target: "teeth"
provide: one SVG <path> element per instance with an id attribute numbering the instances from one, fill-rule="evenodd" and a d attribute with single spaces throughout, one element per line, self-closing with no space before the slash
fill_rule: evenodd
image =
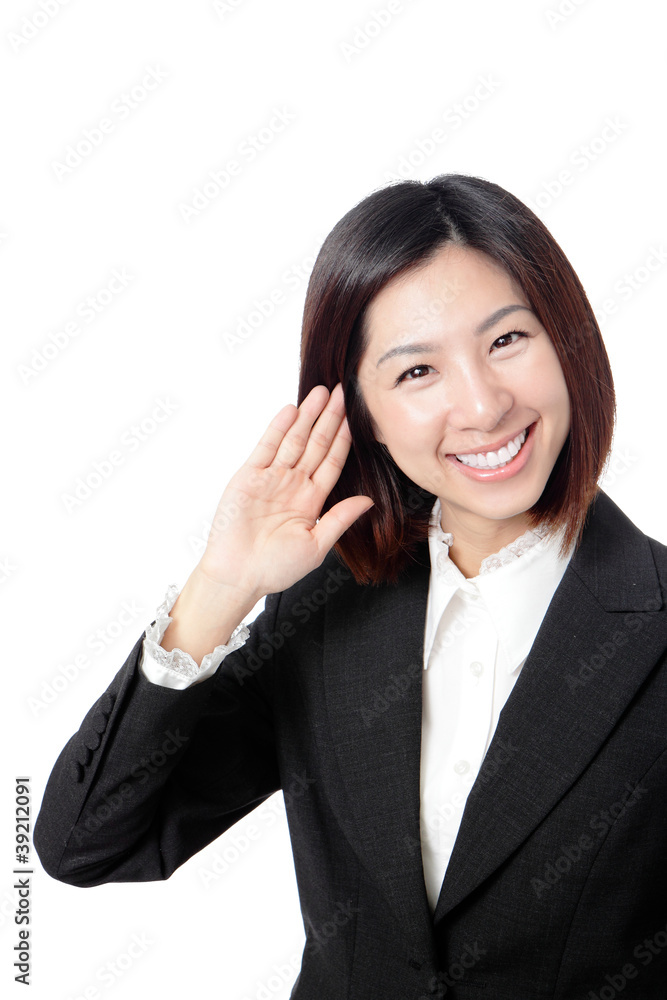
<path id="1" fill-rule="evenodd" d="M 456 458 L 464 464 L 471 467 L 482 468 L 499 468 L 505 465 L 509 462 L 518 454 L 522 447 L 527 435 L 526 429 L 521 432 L 505 446 L 501 447 L 497 452 L 491 451 L 485 453 L 469 454 L 457 454 Z"/>

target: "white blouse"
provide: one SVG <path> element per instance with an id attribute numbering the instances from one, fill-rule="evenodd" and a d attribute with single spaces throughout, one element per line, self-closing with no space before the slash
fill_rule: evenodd
<path id="1" fill-rule="evenodd" d="M 497 553 L 483 560 L 479 575 L 467 580 L 448 556 L 454 536 L 444 532 L 440 524 L 441 508 L 437 499 L 432 511 L 429 532 L 431 570 L 425 623 L 421 768 L 421 842 L 424 876 L 430 907 L 434 910 L 462 817 L 466 799 L 478 774 L 496 728 L 501 711 L 514 686 L 550 602 L 572 555 L 562 558 L 558 553 L 561 536 L 542 527 L 530 530 Z M 155 623 L 147 627 L 139 667 L 151 682 L 181 690 L 210 676 L 229 652 L 243 645 L 250 633 L 245 623 L 238 626 L 227 645 L 221 645 L 203 658 L 201 667 L 183 650 L 164 651 L 159 645 L 171 620 L 169 614 L 180 591 L 172 584 L 157 612 Z M 503 746 L 502 751 L 511 755 L 516 748 Z"/>
<path id="2" fill-rule="evenodd" d="M 429 532 L 431 569 L 426 620 L 422 701 L 421 788 L 421 850 L 429 905 L 434 910 L 460 825 L 467 797 L 477 776 L 497 726 L 499 716 L 515 684 L 551 600 L 572 554 L 563 559 L 558 554 L 561 535 L 540 527 L 528 531 L 495 554 L 484 559 L 478 575 L 467 580 L 448 555 L 454 537 L 440 528 L 440 501 L 435 502 Z M 517 749 L 509 745 L 498 749 L 509 756 Z"/>

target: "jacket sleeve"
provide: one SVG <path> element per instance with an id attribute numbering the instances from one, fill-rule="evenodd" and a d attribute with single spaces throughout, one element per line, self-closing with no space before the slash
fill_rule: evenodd
<path id="1" fill-rule="evenodd" d="M 144 635 L 140 637 L 122 668 L 87 714 L 80 727 L 61 752 L 48 781 L 34 831 L 34 845 L 46 872 L 57 879 L 76 886 L 92 886 L 111 881 L 148 881 L 168 878 L 181 864 L 221 834 L 281 786 L 274 737 L 272 643 L 281 595 L 268 595 L 263 613 L 250 625 L 250 636 L 244 646 L 228 655 L 213 676 L 182 691 L 151 684 L 138 666 Z"/>

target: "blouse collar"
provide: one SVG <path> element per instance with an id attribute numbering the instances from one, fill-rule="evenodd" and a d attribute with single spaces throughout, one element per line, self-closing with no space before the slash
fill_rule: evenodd
<path id="1" fill-rule="evenodd" d="M 455 593 L 472 602 L 482 600 L 492 618 L 509 673 L 516 671 L 529 652 L 538 629 L 570 560 L 574 547 L 563 557 L 560 553 L 562 530 L 552 531 L 543 524 L 531 529 L 483 560 L 479 574 L 472 578 L 466 578 L 449 556 L 449 548 L 453 543 L 453 535 L 441 528 L 441 506 L 438 498 L 432 510 L 429 529 L 429 548 L 432 572 L 429 593 L 430 620 L 436 624 L 427 631 L 426 663 L 437 623 Z"/>

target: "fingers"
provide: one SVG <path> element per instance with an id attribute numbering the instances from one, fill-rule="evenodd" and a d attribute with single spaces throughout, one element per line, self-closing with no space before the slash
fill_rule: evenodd
<path id="1" fill-rule="evenodd" d="M 272 421 L 249 460 L 249 464 L 259 467 L 267 467 L 271 464 L 284 468 L 293 468 L 302 460 L 309 444 L 310 448 L 303 471 L 308 476 L 321 460 L 333 438 L 343 415 L 342 387 L 337 386 L 330 395 L 325 386 L 315 386 L 302 402 L 299 408 L 292 406 L 285 407 Z M 317 430 L 313 431 L 313 424 L 317 424 Z M 311 431 L 314 436 L 311 443 Z"/>
<path id="2" fill-rule="evenodd" d="M 333 464 L 339 474 L 345 462 L 351 440 L 346 418 L 342 386 L 337 384 L 331 394 L 326 406 L 309 431 L 306 446 L 296 465 L 305 475 L 316 481 L 315 471 L 319 472 L 323 463 L 333 457 Z"/>
<path id="3" fill-rule="evenodd" d="M 335 435 L 326 453 L 318 466 L 311 476 L 311 480 L 322 492 L 324 496 L 328 496 L 339 477 L 344 466 L 350 449 L 351 441 L 351 436 L 346 416 L 344 417 L 338 427 Z"/>
<path id="4" fill-rule="evenodd" d="M 279 449 L 291 427 L 296 423 L 300 416 L 304 407 L 313 413 L 312 420 L 314 421 L 329 397 L 325 386 L 316 386 L 298 408 L 292 404 L 286 404 L 272 420 L 245 464 L 257 468 L 267 468 L 275 459 Z"/>
<path id="5" fill-rule="evenodd" d="M 289 404 L 274 417 L 246 464 L 256 468 L 267 468 L 271 465 L 284 468 L 297 468 L 327 495 L 337 480 L 344 465 L 350 448 L 351 438 L 345 414 L 342 386 L 338 383 L 330 394 L 324 386 L 315 386 L 298 408 Z"/>
<path id="6" fill-rule="evenodd" d="M 344 408 L 342 387 L 338 383 L 331 393 L 325 396 L 326 387 L 316 386 L 302 402 L 297 419 L 286 434 L 276 454 L 275 464 L 287 468 L 298 467 L 308 478 L 317 467 L 327 452 L 344 415 Z"/>

